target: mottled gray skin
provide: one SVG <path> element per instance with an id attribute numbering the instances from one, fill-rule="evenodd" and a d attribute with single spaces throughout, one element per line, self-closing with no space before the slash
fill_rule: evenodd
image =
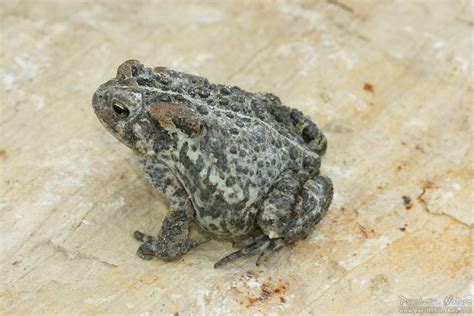
<path id="1" fill-rule="evenodd" d="M 135 238 L 144 242 L 138 250 L 138 255 L 145 259 L 159 257 L 167 261 L 176 259 L 200 243 L 187 238 L 192 225 L 196 223 L 213 236 L 235 240 L 245 238 L 240 244 L 243 248 L 216 263 L 216 267 L 242 256 L 255 253 L 262 255 L 307 236 L 326 213 L 333 197 L 332 183 L 328 178 L 319 175 L 320 157 L 326 151 L 326 138 L 314 123 L 299 111 L 282 105 L 278 97 L 267 93 L 249 93 L 239 88 L 209 83 L 207 79 L 163 68 L 145 68 L 137 60 L 128 60 L 119 67 L 115 78 L 101 85 L 93 97 L 93 107 L 101 123 L 118 139 L 136 153 L 150 182 L 169 199 L 171 207 L 156 238 L 136 231 Z"/>

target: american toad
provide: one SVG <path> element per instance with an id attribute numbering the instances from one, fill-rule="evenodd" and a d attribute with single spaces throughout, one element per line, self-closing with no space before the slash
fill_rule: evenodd
<path id="1" fill-rule="evenodd" d="M 97 116 L 107 130 L 136 153 L 147 177 L 158 190 L 162 191 L 170 202 L 170 210 L 163 222 L 157 238 L 136 231 L 134 237 L 143 242 L 136 253 L 144 259 L 158 257 L 168 261 L 178 258 L 200 243 L 189 238 L 190 227 L 195 223 L 214 236 L 235 240 L 241 239 L 241 249 L 220 260 L 215 267 L 245 255 L 260 254 L 257 264 L 264 255 L 307 236 L 326 213 L 333 197 L 333 187 L 329 178 L 319 175 L 320 157 L 326 151 L 327 141 L 318 127 L 298 110 L 284 106 L 276 95 L 265 93 L 250 93 L 239 88 L 210 83 L 206 78 L 174 71 L 163 67 L 145 68 L 138 60 L 129 60 L 120 65 L 115 78 L 101 85 L 93 96 L 93 107 Z"/>

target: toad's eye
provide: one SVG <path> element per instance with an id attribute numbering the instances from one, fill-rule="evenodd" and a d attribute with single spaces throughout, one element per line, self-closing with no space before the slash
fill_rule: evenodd
<path id="1" fill-rule="evenodd" d="M 128 117 L 130 112 L 129 111 L 127 107 L 126 107 L 122 104 L 118 102 L 114 102 L 112 106 L 116 114 L 121 118 L 126 118 Z"/>

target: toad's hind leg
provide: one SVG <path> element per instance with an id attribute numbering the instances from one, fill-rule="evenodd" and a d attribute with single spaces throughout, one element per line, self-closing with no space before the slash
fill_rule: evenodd
<path id="1" fill-rule="evenodd" d="M 326 213 L 332 200 L 333 192 L 332 182 L 327 177 L 321 176 L 309 176 L 304 173 L 288 173 L 281 178 L 275 185 L 264 202 L 261 210 L 257 218 L 257 223 L 261 230 L 262 234 L 254 238 L 253 243 L 247 245 L 217 262 L 215 267 L 219 267 L 226 263 L 247 255 L 255 254 L 259 254 L 257 265 L 270 253 L 288 244 L 304 238 L 311 232 L 314 225 L 320 221 Z"/>
<path id="2" fill-rule="evenodd" d="M 271 247 L 263 249 L 257 262 L 257 265 L 271 253 L 276 250 L 286 245 L 307 237 L 311 232 L 316 224 L 325 216 L 332 201 L 333 195 L 333 186 L 331 180 L 326 177 L 317 175 L 310 178 L 303 184 L 296 196 L 295 202 L 290 210 L 287 210 L 287 216 L 282 215 L 282 209 L 278 209 L 278 200 L 269 199 L 264 203 L 264 207 L 258 217 L 258 224 L 263 233 L 271 238 L 270 241 L 274 241 Z M 286 194 L 282 190 L 279 194 Z"/>

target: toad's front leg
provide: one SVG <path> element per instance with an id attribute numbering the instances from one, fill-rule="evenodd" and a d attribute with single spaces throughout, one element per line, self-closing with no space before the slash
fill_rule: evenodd
<path id="1" fill-rule="evenodd" d="M 162 223 L 160 231 L 156 238 L 137 231 L 134 234 L 135 239 L 143 241 L 137 252 L 138 256 L 147 260 L 158 257 L 166 261 L 171 261 L 178 258 L 202 242 L 189 239 L 189 233 L 191 229 L 195 214 L 193 206 L 183 186 L 176 177 L 166 166 L 155 161 L 141 161 L 145 173 L 152 184 L 158 189 L 165 194 L 170 203 L 170 211 L 165 218 Z"/>
<path id="2" fill-rule="evenodd" d="M 158 257 L 166 261 L 171 261 L 178 258 L 196 246 L 200 244 L 200 242 L 189 239 L 189 232 L 191 228 L 193 217 L 192 213 L 185 209 L 174 209 L 176 210 L 171 210 L 164 220 L 157 238 L 146 235 L 138 231 L 134 232 L 134 237 L 140 241 L 144 241 L 137 251 L 137 255 L 143 259 L 148 260 L 154 257 Z"/>

